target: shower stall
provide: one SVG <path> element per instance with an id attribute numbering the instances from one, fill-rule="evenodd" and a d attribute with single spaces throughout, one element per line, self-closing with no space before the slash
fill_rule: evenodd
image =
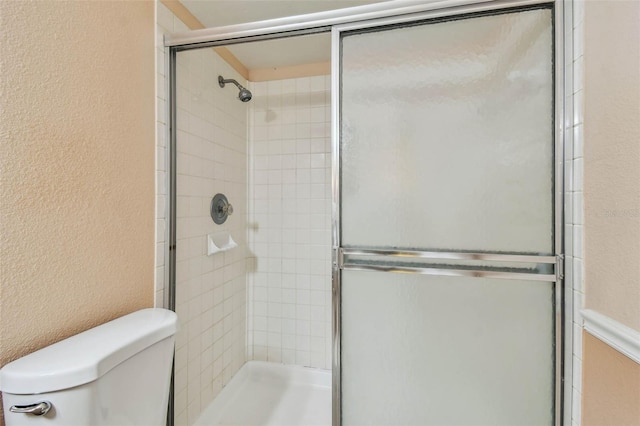
<path id="1" fill-rule="evenodd" d="M 165 305 L 178 313 L 181 329 L 177 336 L 170 424 L 564 424 L 571 404 L 563 383 L 572 358 L 563 278 L 564 130 L 563 6 L 561 2 L 528 1 L 436 2 L 400 1 L 216 29 L 208 29 L 166 36 L 169 104 L 167 285 Z M 331 45 L 331 73 L 267 81 L 248 81 L 219 55 L 221 49 L 253 43 L 272 49 L 278 39 L 313 36 Z M 295 387 L 295 405 L 284 410 L 284 394 L 289 386 Z M 234 403 L 241 411 L 234 420 L 224 414 Z M 241 390 L 252 377 L 262 390 Z M 297 418 L 280 417 L 284 411 L 299 411 Z M 246 413 L 261 409 L 263 419 Z"/>

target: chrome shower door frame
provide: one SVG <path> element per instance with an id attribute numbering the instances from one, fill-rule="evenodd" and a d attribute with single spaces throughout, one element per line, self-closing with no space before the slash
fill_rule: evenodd
<path id="1" fill-rule="evenodd" d="M 333 372 L 333 426 L 341 426 L 340 407 L 340 337 L 340 169 L 339 131 L 340 127 L 339 98 L 339 43 L 341 31 L 388 24 L 409 23 L 413 21 L 541 4 L 553 4 L 554 18 L 555 71 L 554 128 L 555 150 L 555 253 L 564 254 L 564 179 L 565 127 L 572 122 L 565 104 L 567 80 L 570 76 L 570 64 L 565 62 L 565 27 L 571 28 L 571 4 L 561 0 L 397 0 L 369 5 L 250 23 L 165 35 L 165 73 L 167 77 L 166 90 L 168 95 L 167 110 L 168 124 L 165 135 L 168 142 L 166 152 L 167 165 L 166 184 L 168 201 L 166 206 L 167 230 L 167 242 L 165 246 L 165 307 L 175 311 L 176 259 L 177 149 L 176 62 L 179 51 L 273 39 L 325 32 L 332 32 L 332 225 L 332 278 L 333 308 L 332 312 Z M 564 287 L 562 264 L 556 267 L 555 305 L 556 353 L 556 425 L 571 424 L 571 362 L 572 358 L 571 293 Z M 173 425 L 172 401 L 171 397 L 168 424 Z"/>
<path id="2" fill-rule="evenodd" d="M 485 13 L 541 5 L 550 5 L 553 16 L 553 44 L 552 48 L 554 80 L 554 112 L 553 116 L 554 144 L 554 253 L 554 275 L 540 275 L 532 279 L 554 282 L 555 365 L 554 408 L 555 426 L 571 424 L 571 410 L 572 332 L 571 291 L 565 288 L 564 271 L 564 201 L 565 127 L 570 119 L 566 117 L 565 94 L 566 78 L 564 29 L 566 17 L 564 1 L 502 1 L 469 5 L 462 7 L 451 6 L 443 9 L 337 25 L 332 28 L 332 233 L 333 351 L 333 405 L 333 426 L 342 425 L 341 402 L 341 273 L 343 269 L 442 275 L 489 277 L 493 275 L 478 271 L 471 274 L 467 271 L 449 271 L 426 268 L 394 268 L 345 264 L 344 255 L 349 251 L 362 252 L 358 249 L 343 249 L 341 237 L 341 152 L 340 145 L 341 113 L 340 108 L 341 78 L 340 51 L 342 33 L 373 28 L 406 24 L 438 18 Z M 386 251 L 388 256 L 406 256 L 405 252 Z M 516 278 L 515 274 L 499 273 L 493 277 Z M 439 253 L 438 254 L 460 259 L 464 257 L 457 257 L 460 253 Z M 427 252 L 414 252 L 415 257 L 429 257 Z M 493 259 L 509 261 L 509 254 L 502 259 Z M 543 263 L 551 263 L 549 258 Z"/>

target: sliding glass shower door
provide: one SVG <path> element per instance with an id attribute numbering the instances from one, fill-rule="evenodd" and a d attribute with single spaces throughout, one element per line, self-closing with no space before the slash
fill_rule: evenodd
<path id="1" fill-rule="evenodd" d="M 539 6 L 444 18 L 385 20 L 334 29 L 335 69 L 339 137 L 336 155 L 334 291 L 336 295 L 337 395 L 341 401 L 333 419 L 345 425 L 480 425 L 553 424 L 556 417 L 558 307 L 560 246 L 556 243 L 558 213 L 555 206 L 553 9 Z"/>

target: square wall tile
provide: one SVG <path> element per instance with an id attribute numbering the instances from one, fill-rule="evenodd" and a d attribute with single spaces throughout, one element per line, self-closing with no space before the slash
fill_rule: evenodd
<path id="1" fill-rule="evenodd" d="M 249 150 L 250 178 L 249 222 L 253 224 L 249 232 L 249 248 L 258 266 L 248 277 L 254 296 L 251 301 L 253 317 L 250 321 L 254 324 L 251 354 L 257 359 L 330 369 L 330 361 L 331 335 L 324 332 L 330 324 L 330 315 L 325 316 L 324 311 L 330 307 L 324 291 L 311 291 L 312 277 L 321 282 L 317 287 L 330 288 L 330 263 L 326 262 L 330 254 L 329 248 L 311 250 L 330 240 L 330 175 L 327 171 L 330 148 L 323 137 L 330 118 L 327 112 L 330 100 L 326 76 L 251 83 L 255 96 L 264 98 L 250 106 L 249 116 L 256 117 L 256 126 L 250 132 Z M 310 322 L 310 308 L 316 308 L 323 314 Z M 263 301 L 267 299 L 269 308 L 265 315 Z M 268 105 L 269 110 L 265 116 L 263 105 Z M 319 131 L 323 138 L 313 139 Z"/>

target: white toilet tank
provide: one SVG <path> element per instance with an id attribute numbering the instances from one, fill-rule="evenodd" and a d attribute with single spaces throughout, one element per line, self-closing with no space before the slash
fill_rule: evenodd
<path id="1" fill-rule="evenodd" d="M 29 425 L 73 426 L 134 426 L 147 425 L 162 426 L 166 424 L 166 419 L 177 318 L 175 313 L 164 309 L 144 309 L 122 317 L 79 334 L 35 352 L 8 364 L 0 370 L 0 389 L 3 394 L 3 405 L 6 426 Z M 34 414 L 16 412 L 30 409 Z"/>

